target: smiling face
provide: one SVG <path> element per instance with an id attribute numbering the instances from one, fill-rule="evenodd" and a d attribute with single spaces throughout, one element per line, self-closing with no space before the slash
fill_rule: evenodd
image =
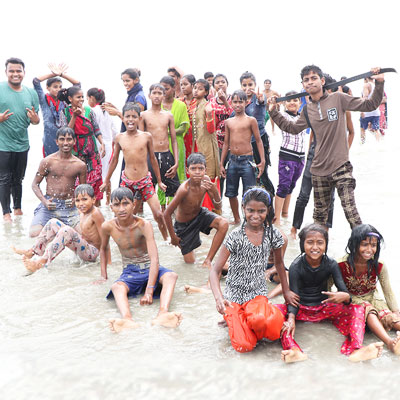
<path id="1" fill-rule="evenodd" d="M 140 117 L 138 113 L 134 110 L 126 110 L 123 116 L 123 121 L 128 132 L 129 131 L 133 131 L 137 130 L 140 119 Z"/>
<path id="2" fill-rule="evenodd" d="M 65 153 L 71 153 L 73 148 L 75 144 L 75 138 L 68 134 L 64 136 L 60 135 L 56 140 L 56 143 L 58 147 L 60 152 Z"/>
<path id="3" fill-rule="evenodd" d="M 306 256 L 307 261 L 311 264 L 315 264 L 316 262 L 321 260 L 326 251 L 326 242 L 322 232 L 310 231 L 307 235 L 304 241 L 304 249 Z"/>
<path id="4" fill-rule="evenodd" d="M 86 193 L 81 193 L 76 196 L 75 200 L 75 204 L 79 211 L 85 214 L 89 213 L 93 208 L 95 204 L 97 198 L 91 197 Z"/>
<path id="5" fill-rule="evenodd" d="M 127 91 L 129 91 L 139 82 L 139 78 L 135 79 L 131 78 L 130 75 L 126 74 L 122 74 L 121 78 L 124 86 L 125 87 Z"/>
<path id="6" fill-rule="evenodd" d="M 71 97 L 70 95 L 68 98 L 72 107 L 82 108 L 84 101 L 84 96 L 83 91 L 80 90 Z"/>
<path id="7" fill-rule="evenodd" d="M 111 208 L 114 214 L 118 221 L 123 222 L 129 219 L 133 215 L 134 205 L 133 201 L 132 201 L 125 197 L 124 197 L 120 200 L 116 198 L 114 198 L 111 204 Z"/>
<path id="8" fill-rule="evenodd" d="M 312 71 L 306 75 L 303 76 L 303 80 L 302 81 L 303 87 L 306 92 L 311 95 L 316 95 L 320 93 L 322 94 L 323 88 L 324 83 L 325 85 L 325 78 L 319 76 L 316 72 Z"/>
<path id="9" fill-rule="evenodd" d="M 259 228 L 263 226 L 265 221 L 268 214 L 268 209 L 267 205 L 260 201 L 250 200 L 243 206 L 243 211 L 245 216 L 246 224 L 247 224 L 254 228 Z"/>
<path id="10" fill-rule="evenodd" d="M 256 87 L 256 83 L 253 79 L 249 78 L 245 78 L 247 79 L 243 79 L 241 83 L 241 88 L 246 94 L 248 98 L 248 99 L 252 97 L 254 93 Z"/>
<path id="11" fill-rule="evenodd" d="M 359 250 L 358 251 L 358 256 L 357 258 L 362 260 L 363 261 L 367 261 L 374 258 L 378 245 L 378 240 L 376 237 L 370 236 L 360 242 Z"/>
<path id="12" fill-rule="evenodd" d="M 300 107 L 300 99 L 296 98 L 298 99 L 292 99 L 288 101 L 285 102 L 285 106 L 286 110 L 296 115 Z"/>
<path id="13" fill-rule="evenodd" d="M 15 88 L 19 88 L 20 87 L 25 75 L 24 67 L 20 64 L 16 64 L 8 63 L 6 69 L 6 73 L 9 85 L 10 85 Z"/>

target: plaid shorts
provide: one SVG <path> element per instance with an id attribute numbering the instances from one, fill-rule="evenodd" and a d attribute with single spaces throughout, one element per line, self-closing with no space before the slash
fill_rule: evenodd
<path id="1" fill-rule="evenodd" d="M 344 164 L 331 174 L 327 176 L 320 176 L 312 175 L 312 184 L 314 191 L 314 210 L 313 217 L 315 222 L 326 226 L 327 222 L 332 190 L 336 187 L 347 220 L 352 228 L 363 223 L 362 222 L 355 203 L 354 190 L 356 186 L 356 182 L 352 175 L 353 168 L 349 160 Z"/>

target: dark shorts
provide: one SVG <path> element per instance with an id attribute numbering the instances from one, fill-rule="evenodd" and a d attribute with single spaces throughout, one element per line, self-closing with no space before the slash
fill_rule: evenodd
<path id="1" fill-rule="evenodd" d="M 208 235 L 212 229 L 210 226 L 214 220 L 218 215 L 209 211 L 207 208 L 202 207 L 198 215 L 192 220 L 188 222 L 181 222 L 175 221 L 174 228 L 176 235 L 181 239 L 180 243 L 182 256 L 188 253 L 201 246 L 200 231 Z"/>
<path id="2" fill-rule="evenodd" d="M 379 130 L 379 124 L 380 116 L 368 116 L 370 117 L 360 118 L 360 127 L 365 130 L 369 129 L 368 128 L 369 123 L 371 123 L 371 130 Z"/>
<path id="3" fill-rule="evenodd" d="M 149 264 L 145 264 L 148 268 L 140 268 L 140 265 L 135 264 L 128 264 L 123 270 L 123 271 L 119 278 L 114 282 L 122 282 L 126 284 L 129 288 L 128 297 L 135 297 L 145 292 L 147 285 L 150 271 Z M 160 278 L 166 273 L 172 271 L 159 265 L 159 271 L 155 286 L 157 287 L 154 289 L 153 298 L 159 298 L 162 287 L 159 283 Z M 107 296 L 107 299 L 115 298 L 114 297 L 111 289 Z"/>
<path id="4" fill-rule="evenodd" d="M 295 187 L 297 181 L 301 175 L 304 167 L 304 159 L 298 161 L 294 161 L 279 159 L 278 169 L 279 181 L 278 187 L 276 193 L 278 197 L 284 198 L 292 192 Z"/>
<path id="5" fill-rule="evenodd" d="M 240 178 L 242 179 L 243 193 L 244 193 L 251 187 L 256 186 L 256 169 L 252 155 L 245 155 L 239 156 L 231 154 L 226 171 L 226 187 L 225 196 L 229 198 L 233 198 L 238 196 L 238 193 Z"/>
<path id="6" fill-rule="evenodd" d="M 42 202 L 34 211 L 34 216 L 30 226 L 40 225 L 44 227 L 49 220 L 55 218 L 61 221 L 66 225 L 74 227 L 78 224 L 80 219 L 78 211 L 76 207 L 67 207 L 65 204 L 65 200 L 52 199 L 56 206 L 56 210 L 49 210 Z M 51 196 L 45 195 L 46 200 Z"/>
<path id="7" fill-rule="evenodd" d="M 161 178 L 162 181 L 167 187 L 165 194 L 168 198 L 174 196 L 180 184 L 179 178 L 177 173 L 172 179 L 165 177 L 166 172 L 175 164 L 175 160 L 173 154 L 169 151 L 164 152 L 154 152 L 157 162 L 159 166 Z M 149 159 L 148 160 L 148 168 L 151 173 L 154 188 L 157 184 L 157 180 Z"/>

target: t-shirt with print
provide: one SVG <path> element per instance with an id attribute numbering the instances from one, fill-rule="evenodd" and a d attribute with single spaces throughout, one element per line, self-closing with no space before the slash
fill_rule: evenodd
<path id="1" fill-rule="evenodd" d="M 224 298 L 235 303 L 242 304 L 254 298 L 259 295 L 267 296 L 268 292 L 267 284 L 264 273 L 265 269 L 271 249 L 281 248 L 284 243 L 283 237 L 278 229 L 274 227 L 267 227 L 263 244 L 256 246 L 250 242 L 245 232 L 244 226 L 233 230 L 225 239 L 224 244 L 230 253 L 230 260 L 226 283 L 226 287 L 224 293 Z M 269 240 L 272 232 L 272 241 Z"/>

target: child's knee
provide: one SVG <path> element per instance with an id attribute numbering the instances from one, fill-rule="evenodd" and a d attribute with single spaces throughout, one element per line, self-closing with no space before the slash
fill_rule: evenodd
<path id="1" fill-rule="evenodd" d="M 29 237 L 33 238 L 38 236 L 42 230 L 43 228 L 43 226 L 39 225 L 33 225 L 35 226 L 31 226 L 29 230 Z"/>
<path id="2" fill-rule="evenodd" d="M 178 278 L 178 274 L 176 272 L 172 271 L 165 273 L 164 276 L 164 280 L 168 280 L 170 282 L 176 283 L 174 282 L 176 282 Z"/>
<path id="3" fill-rule="evenodd" d="M 111 290 L 114 294 L 115 293 L 127 292 L 127 289 L 125 284 L 119 281 L 112 283 Z"/>
<path id="4" fill-rule="evenodd" d="M 225 218 L 221 217 L 217 217 L 216 220 L 217 227 L 215 228 L 219 231 L 227 233 L 225 232 L 227 232 L 229 228 L 229 224 L 227 220 Z"/>
<path id="5" fill-rule="evenodd" d="M 195 256 L 193 251 L 184 255 L 183 256 L 185 263 L 192 264 L 195 262 Z"/>

